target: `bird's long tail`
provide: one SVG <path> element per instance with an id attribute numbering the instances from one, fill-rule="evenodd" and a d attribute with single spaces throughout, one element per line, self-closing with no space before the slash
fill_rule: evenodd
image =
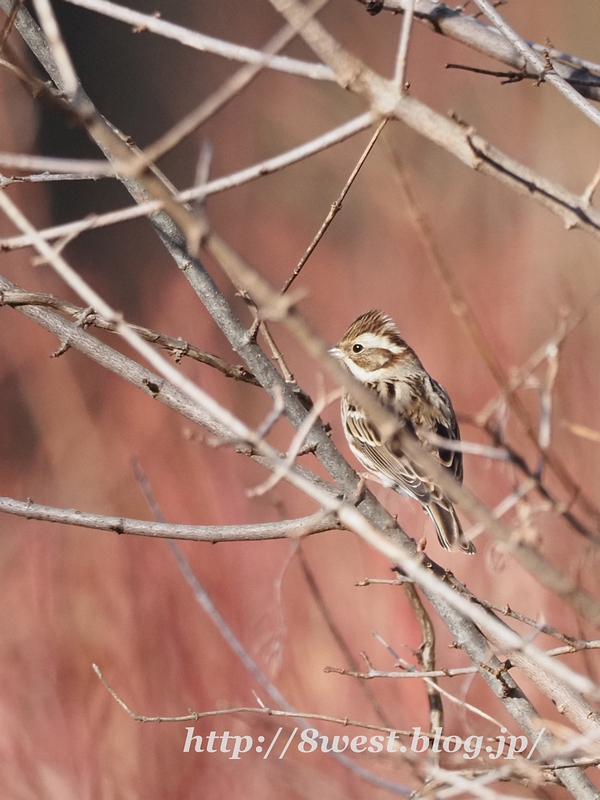
<path id="1" fill-rule="evenodd" d="M 449 502 L 443 505 L 438 503 L 433 502 L 425 507 L 431 518 L 434 524 L 440 544 L 446 549 L 451 550 L 458 550 L 473 555 L 476 551 L 474 544 L 468 540 L 461 526 L 454 508 Z"/>

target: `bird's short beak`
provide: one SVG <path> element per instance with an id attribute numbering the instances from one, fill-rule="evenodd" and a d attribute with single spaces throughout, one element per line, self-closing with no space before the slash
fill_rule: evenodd
<path id="1" fill-rule="evenodd" d="M 337 347 L 333 347 L 328 350 L 328 353 L 332 356 L 337 359 L 342 359 L 343 357 L 343 352 Z"/>

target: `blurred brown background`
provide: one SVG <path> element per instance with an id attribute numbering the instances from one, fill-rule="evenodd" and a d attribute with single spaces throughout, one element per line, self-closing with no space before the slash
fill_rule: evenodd
<path id="1" fill-rule="evenodd" d="M 233 706 L 271 705 L 198 605 L 163 542 L 130 538 L 2 516 L 0 523 L 0 786 L 4 797 L 26 798 L 215 797 L 385 797 L 328 757 L 289 752 L 285 759 L 182 753 L 186 724 L 140 725 L 114 703 L 91 670 L 95 661 L 124 700 L 141 715 L 168 715 Z M 430 371 L 448 390 L 461 420 L 464 439 L 484 440 L 469 421 L 496 392 L 496 385 L 453 311 L 411 220 L 388 147 L 399 153 L 443 253 L 504 371 L 520 365 L 554 330 L 562 312 L 582 306 L 600 284 L 596 241 L 565 229 L 556 217 L 464 166 L 399 124 L 390 122 L 332 226 L 296 284 L 309 291 L 301 310 L 332 344 L 360 312 L 379 307 L 393 316 Z M 138 458 L 168 522 L 236 524 L 311 513 L 313 505 L 286 487 L 250 501 L 244 491 L 265 478 L 259 467 L 225 449 L 209 449 L 191 425 L 72 351 L 50 360 L 58 342 L 10 308 L 0 312 L 0 473 L 2 494 L 57 506 L 139 518 L 151 518 L 130 464 Z M 295 709 L 378 722 L 371 704 L 352 679 L 322 672 L 325 666 L 347 666 L 307 586 L 294 543 L 188 544 L 181 548 L 237 636 Z M 407 77 L 414 95 L 441 112 L 452 110 L 500 149 L 581 193 L 598 167 L 598 130 L 548 86 L 502 86 L 493 78 L 444 69 L 446 62 L 503 68 L 414 24 Z M 64 4 L 56 8 L 83 85 L 102 113 L 143 147 L 218 87 L 238 66 Z M 368 132 L 277 174 L 208 199 L 208 213 L 217 231 L 278 286 L 285 281 L 317 230 L 372 134 Z M 359 100 L 334 86 L 266 71 L 214 119 L 159 164 L 180 189 L 192 184 L 199 147 L 206 138 L 214 144 L 213 176 L 224 175 L 307 141 L 364 110 Z M 64 251 L 70 263 L 130 320 L 190 341 L 235 362 L 227 343 L 144 220 L 81 235 Z M 400 587 L 355 587 L 362 577 L 391 577 L 388 563 L 349 533 L 333 532 L 303 540 L 302 549 L 337 624 L 357 658 L 365 650 L 377 668 L 392 669 L 394 659 L 371 634 L 376 629 L 405 659 L 421 642 L 418 628 Z M 562 350 L 553 408 L 553 443 L 577 483 L 592 498 L 598 485 L 598 444 L 571 434 L 565 420 L 599 430 L 599 313 L 594 313 L 570 335 Z M 375 486 L 374 490 L 414 538 L 429 534 L 428 552 L 485 598 L 543 618 L 569 634 L 585 634 L 564 607 L 482 536 L 474 560 L 441 552 L 417 506 Z M 96 149 L 54 113 L 35 104 L 11 75 L 0 73 L 0 150 L 96 158 Z M 502 7 L 506 18 L 527 38 L 599 61 L 597 4 L 533 0 Z M 282 23 L 264 0 L 162 4 L 163 17 L 211 35 L 260 48 Z M 129 204 L 129 198 L 116 181 L 10 186 L 28 217 L 42 226 Z M 333 0 L 320 17 L 342 43 L 387 77 L 392 72 L 401 20 L 386 13 L 371 18 L 356 1 Z M 530 519 L 544 554 L 594 592 L 598 562 L 580 537 L 540 506 Z M 251 425 L 261 422 L 270 406 L 261 390 L 230 381 L 199 364 L 183 363 L 181 368 Z M 390 721 L 401 729 L 428 725 L 426 692 L 412 681 L 369 682 Z M 24 288 L 52 292 L 77 301 L 46 266 L 32 266 L 32 250 L 0 253 L 1 272 Z M 512 469 L 466 457 L 466 485 L 493 507 L 512 489 Z M 271 736 L 280 722 L 247 715 L 196 722 L 195 730 Z M 300 385 L 313 394 L 323 385 L 319 372 L 283 330 L 272 328 Z M 478 679 L 443 684 L 518 730 Z M 493 726 L 446 702 L 447 733 L 495 735 Z M 365 757 L 354 759 L 393 781 L 410 784 L 414 775 L 399 759 Z M 443 667 L 467 664 L 439 625 L 438 661 Z M 214 264 L 205 264 L 248 325 L 250 313 Z M 335 440 L 347 454 L 335 405 L 325 411 Z M 533 454 L 511 417 L 508 433 L 534 464 Z M 598 677 L 598 656 L 567 662 Z M 550 703 L 521 681 L 542 714 L 553 715 Z M 285 448 L 292 430 L 280 422 L 272 441 Z M 520 393 L 536 419 L 539 396 L 531 391 Z M 313 60 L 305 45 L 297 41 L 285 52 Z M 157 4 L 138 1 L 128 5 L 152 13 Z M 15 233 L 3 218 L 0 235 Z M 348 733 L 323 724 L 323 733 Z"/>

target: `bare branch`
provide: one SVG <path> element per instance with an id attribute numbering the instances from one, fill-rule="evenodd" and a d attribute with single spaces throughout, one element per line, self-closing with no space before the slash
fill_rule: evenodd
<path id="1" fill-rule="evenodd" d="M 402 92 L 404 88 L 408 50 L 410 38 L 415 5 L 415 0 L 408 0 L 406 9 L 403 20 L 393 81 L 397 89 Z"/>
<path id="2" fill-rule="evenodd" d="M 254 541 L 302 536 L 329 530 L 340 529 L 340 523 L 331 515 L 327 516 L 320 513 L 295 520 L 285 520 L 274 522 L 237 525 L 203 526 L 172 524 L 94 514 L 73 509 L 65 509 L 36 504 L 31 501 L 20 501 L 5 497 L 0 497 L 0 512 L 26 518 L 98 530 L 109 531 L 121 534 L 216 543 L 228 541 Z"/>
<path id="3" fill-rule="evenodd" d="M 115 177 L 117 172 L 117 165 L 106 162 L 107 161 L 59 158 L 21 154 L 4 153 L 0 154 L 0 167 L 15 169 L 27 172 L 43 171 L 49 173 L 75 173 L 79 178 L 94 179 L 101 177 Z M 46 180 L 52 179 L 47 175 Z M 58 180 L 58 175 L 53 177 Z M 14 178 L 7 180 L 18 180 Z"/>
<path id="4" fill-rule="evenodd" d="M 371 113 L 366 113 L 302 145 L 284 153 L 232 174 L 175 194 L 173 199 L 181 203 L 203 200 L 209 196 L 247 183 L 296 163 L 347 139 L 368 128 L 374 123 L 375 115 Z M 50 241 L 75 231 L 82 232 L 156 214 L 165 206 L 160 200 L 144 201 L 140 199 L 135 206 L 103 214 L 93 215 L 81 220 L 38 231 L 43 238 Z M 0 239 L 0 250 L 10 250 L 33 245 L 26 235 Z"/>
<path id="5" fill-rule="evenodd" d="M 561 572 L 525 542 L 512 535 L 476 497 L 454 479 L 435 457 L 425 449 L 409 431 L 399 426 L 395 415 L 383 406 L 371 390 L 351 376 L 328 352 L 328 346 L 310 327 L 294 309 L 286 308 L 276 314 L 305 349 L 338 383 L 346 388 L 374 422 L 383 437 L 397 442 L 401 449 L 435 481 L 453 501 L 462 506 L 473 519 L 481 523 L 502 544 L 504 548 L 527 568 L 536 579 L 556 592 L 561 598 L 593 623 L 600 624 L 600 602 L 578 587 L 576 581 Z M 279 293 L 213 231 L 208 229 L 203 237 L 203 244 L 223 268 L 235 285 L 244 285 L 263 309 L 277 308 Z"/>
<path id="6" fill-rule="evenodd" d="M 414 585 L 408 583 L 404 585 L 405 593 L 416 617 L 422 636 L 422 642 L 416 653 L 416 657 L 420 665 L 422 672 L 435 671 L 436 654 L 435 639 L 435 628 Z M 444 712 L 436 677 L 428 675 L 425 683 L 429 708 L 430 728 L 432 733 L 438 728 L 443 728 Z M 430 759 L 439 765 L 439 754 L 432 753 Z"/>
<path id="7" fill-rule="evenodd" d="M 476 674 L 480 671 L 476 666 L 443 669 L 419 670 L 415 668 L 411 670 L 402 671 L 392 670 L 379 670 L 371 668 L 366 672 L 337 668 L 328 666 L 323 669 L 328 673 L 333 673 L 365 680 L 371 680 L 381 678 L 404 679 L 414 679 L 437 678 L 452 677 Z"/>
<path id="8" fill-rule="evenodd" d="M 205 352 L 182 339 L 176 339 L 156 331 L 138 325 L 130 324 L 131 328 L 145 340 L 168 351 L 178 363 L 182 358 L 187 357 L 215 368 L 223 374 L 228 377 L 257 386 L 260 385 L 256 378 L 247 370 L 243 367 L 231 364 L 221 358 Z M 53 295 L 31 292 L 26 292 L 19 289 L 9 290 L 0 290 L 0 306 L 5 305 L 13 307 L 30 306 L 39 306 L 53 309 L 61 312 L 76 320 L 80 319 L 85 309 L 75 305 Z M 84 327 L 92 326 L 100 329 L 116 332 L 115 322 L 106 319 L 95 312 L 88 309 L 89 313 L 85 316 Z"/>
<path id="9" fill-rule="evenodd" d="M 328 214 L 313 240 L 290 276 L 283 285 L 281 292 L 285 294 L 296 279 L 335 217 L 341 209 L 344 200 L 355 180 L 360 170 L 375 144 L 387 121 L 385 119 L 380 122 L 367 146 L 356 165 L 336 201 L 334 201 Z"/>
<path id="10" fill-rule="evenodd" d="M 350 726 L 385 733 L 394 733 L 399 736 L 413 736 L 413 730 L 404 730 L 342 718 L 306 712 L 300 712 L 271 708 L 265 706 L 255 707 L 239 707 L 197 712 L 193 711 L 187 714 L 173 717 L 165 716 L 156 716 L 152 717 L 138 714 L 129 707 L 109 684 L 96 664 L 92 664 L 94 671 L 107 690 L 120 707 L 124 710 L 136 721 L 143 723 L 177 722 L 194 721 L 204 718 L 248 713 L 257 714 L 268 717 L 301 719 L 310 719 L 338 724 L 344 727 Z"/>
<path id="11" fill-rule="evenodd" d="M 455 40 L 475 51 L 521 71 L 526 63 L 522 54 L 493 27 L 480 22 L 473 16 L 465 14 L 461 7 L 454 8 L 434 0 L 415 0 L 415 19 L 425 25 L 434 32 Z M 579 90 L 582 95 L 594 100 L 600 100 L 600 90 L 594 82 L 600 72 L 600 64 L 585 60 L 563 52 L 553 47 L 527 42 L 534 51 L 541 54 L 548 53 L 555 71 Z M 409 0 L 386 0 L 381 4 L 385 9 L 395 12 L 406 12 Z M 358 0 L 365 5 L 368 0 Z"/>
<path id="12" fill-rule="evenodd" d="M 488 0 L 472 0 L 476 5 L 483 11 L 496 27 L 539 76 L 539 80 L 547 82 L 554 86 L 561 94 L 596 125 L 600 126 L 600 112 L 594 107 L 572 86 L 556 72 L 547 52 L 543 56 L 539 54 L 521 37 L 511 28 Z"/>
<path id="13" fill-rule="evenodd" d="M 137 29 L 144 30 L 176 41 L 183 45 L 204 52 L 211 52 L 229 59 L 246 62 L 250 64 L 263 64 L 265 57 L 263 52 L 246 47 L 219 40 L 166 21 L 153 15 L 144 14 L 104 0 L 66 0 L 70 3 L 118 20 Z M 306 77 L 315 80 L 331 81 L 333 77 L 330 70 L 322 65 L 299 61 L 288 57 L 274 56 L 267 63 L 268 68 Z"/>
<path id="14" fill-rule="evenodd" d="M 145 149 L 141 157 L 141 161 L 148 163 L 155 161 L 161 156 L 173 148 L 208 120 L 253 81 L 263 68 L 268 68 L 276 53 L 283 48 L 297 35 L 297 31 L 290 26 L 286 26 L 266 44 L 262 52 L 262 60 L 247 64 L 224 83 L 196 109 L 188 114 L 155 142 Z M 313 0 L 306 8 L 306 18 L 308 19 L 318 12 L 329 0 Z"/>

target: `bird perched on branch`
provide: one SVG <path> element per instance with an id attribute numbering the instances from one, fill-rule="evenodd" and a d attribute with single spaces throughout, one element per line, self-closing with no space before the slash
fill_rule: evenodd
<path id="1" fill-rule="evenodd" d="M 328 352 L 340 359 L 357 380 L 374 390 L 381 401 L 461 483 L 463 476 L 462 452 L 433 444 L 428 436 L 432 434 L 450 441 L 460 441 L 460 433 L 449 395 L 427 372 L 413 349 L 404 341 L 392 319 L 379 311 L 373 309 L 354 321 L 337 345 Z M 377 428 L 346 391 L 342 397 L 341 414 L 346 438 L 353 453 L 364 467 L 382 484 L 420 502 L 433 521 L 440 544 L 448 550 L 458 550 L 470 554 L 475 553 L 475 547 L 465 536 L 452 503 L 438 486 L 402 452 L 397 442 L 383 441 Z"/>

